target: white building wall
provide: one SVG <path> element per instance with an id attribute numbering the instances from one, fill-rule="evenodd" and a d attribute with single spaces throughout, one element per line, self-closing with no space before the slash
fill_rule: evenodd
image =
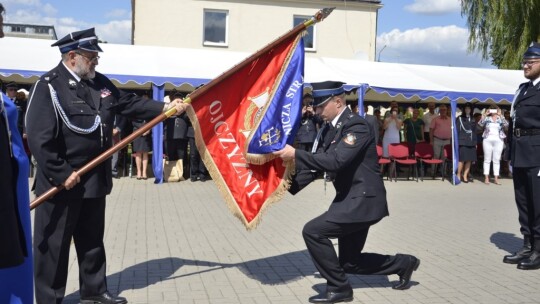
<path id="1" fill-rule="evenodd" d="M 308 56 L 346 58 L 346 59 L 359 58 L 375 61 L 375 51 L 377 10 L 383 5 L 350 1 L 291 1 L 285 0 L 263 1 L 217 1 L 195 0 L 132 0 L 134 18 L 133 39 L 135 45 L 155 45 L 162 46 L 209 49 L 215 48 L 241 52 L 255 52 L 289 30 L 293 27 L 293 16 L 298 15 L 311 16 L 324 7 L 338 6 L 325 21 L 316 25 L 315 32 L 315 52 L 307 52 Z M 203 23 L 204 9 L 228 10 L 229 14 L 228 27 L 228 46 L 203 46 Z"/>

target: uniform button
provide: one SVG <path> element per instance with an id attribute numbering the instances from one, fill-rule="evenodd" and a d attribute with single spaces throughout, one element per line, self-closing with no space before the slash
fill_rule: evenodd
<path id="1" fill-rule="evenodd" d="M 81 114 L 83 111 L 84 110 L 80 110 Z"/>

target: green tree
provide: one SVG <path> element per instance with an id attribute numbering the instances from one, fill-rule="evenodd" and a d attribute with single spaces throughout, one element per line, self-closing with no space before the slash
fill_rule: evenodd
<path id="1" fill-rule="evenodd" d="M 492 64 L 500 68 L 511 69 L 519 69 L 522 55 L 525 51 L 532 41 L 539 41 L 540 37 L 540 0 L 461 0 L 461 10 L 462 16 L 466 16 L 469 29 L 469 51 L 480 51 L 484 60 L 492 59 Z"/>

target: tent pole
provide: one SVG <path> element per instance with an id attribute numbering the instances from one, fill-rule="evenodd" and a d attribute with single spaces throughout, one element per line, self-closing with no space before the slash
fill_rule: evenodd
<path id="1" fill-rule="evenodd" d="M 152 167 L 154 174 L 155 178 L 154 183 L 159 184 L 163 183 L 163 122 L 161 122 L 152 127 L 152 142 L 153 146 L 152 161 Z M 152 82 L 152 96 L 154 100 L 160 101 L 164 101 L 165 85 L 157 85 Z"/>
<path id="2" fill-rule="evenodd" d="M 456 185 L 460 183 L 456 174 L 456 167 L 459 160 L 459 149 L 457 141 L 457 131 L 455 125 L 455 121 L 457 109 L 457 100 L 452 99 L 450 102 L 451 104 L 451 139 L 452 157 L 453 155 L 452 164 L 452 185 Z"/>
<path id="3" fill-rule="evenodd" d="M 366 89 L 369 86 L 366 84 L 361 84 L 358 89 L 357 91 L 358 99 L 358 111 L 360 116 L 364 117 L 366 113 L 365 114 L 364 107 L 364 97 Z"/>

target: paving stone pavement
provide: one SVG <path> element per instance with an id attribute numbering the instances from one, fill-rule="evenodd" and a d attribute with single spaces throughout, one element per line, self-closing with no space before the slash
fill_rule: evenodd
<path id="1" fill-rule="evenodd" d="M 257 230 L 249 231 L 231 214 L 213 182 L 182 182 L 157 185 L 150 181 L 122 178 L 115 181 L 113 192 L 108 198 L 106 220 L 107 279 L 110 291 L 128 298 L 130 303 L 308 303 L 307 299 L 324 288 L 325 280 L 313 275 L 315 270 L 301 236 L 302 227 L 308 221 L 326 210 L 335 192 L 329 183 L 325 194 L 323 180 L 318 180 L 295 196 L 287 194 L 282 201 L 268 208 Z M 540 271 L 523 271 L 502 262 L 503 256 L 519 248 L 521 243 L 511 180 L 502 179 L 503 186 L 478 182 L 454 186 L 440 180 L 408 181 L 403 179 L 396 182 L 385 181 L 391 214 L 371 229 L 365 251 L 391 254 L 410 253 L 421 259 L 421 267 L 413 275 L 411 288 L 404 292 L 390 289 L 397 276 L 349 276 L 354 289 L 354 303 L 386 304 L 429 303 L 540 303 Z M 78 269 L 74 248 L 72 248 L 65 303 L 78 303 Z"/>

